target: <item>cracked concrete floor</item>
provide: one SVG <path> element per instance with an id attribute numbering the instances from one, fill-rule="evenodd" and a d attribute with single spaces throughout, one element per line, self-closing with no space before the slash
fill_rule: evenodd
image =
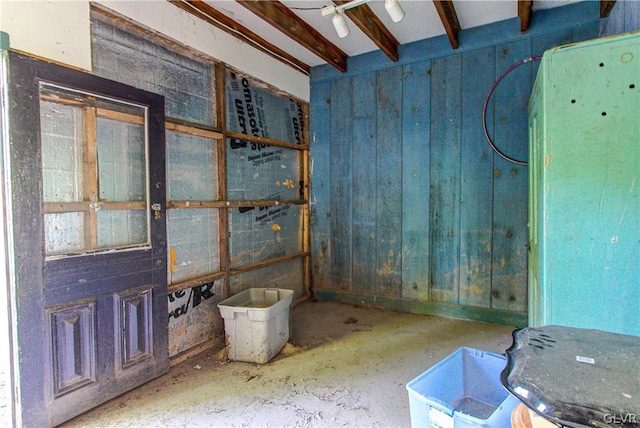
<path id="1" fill-rule="evenodd" d="M 322 427 L 410 427 L 409 399 L 405 384 L 460 347 L 464 346 L 502 353 L 511 345 L 513 328 L 484 323 L 399 313 L 335 303 L 305 301 L 291 309 L 290 317 L 292 327 L 289 342 L 278 356 L 266 365 L 225 361 L 220 348 L 206 351 L 171 368 L 169 373 L 70 421 L 63 427 L 254 427 Z"/>

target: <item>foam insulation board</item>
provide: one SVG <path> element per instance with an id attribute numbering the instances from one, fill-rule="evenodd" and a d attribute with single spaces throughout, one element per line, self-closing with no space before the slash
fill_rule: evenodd
<path id="1" fill-rule="evenodd" d="M 232 131 L 254 136 L 273 139 L 295 144 L 303 144 L 304 128 L 303 112 L 301 103 L 276 94 L 260 87 L 249 78 L 227 69 L 226 78 L 227 110 L 227 129 Z"/>
<path id="2" fill-rule="evenodd" d="M 93 69 L 96 74 L 165 96 L 165 114 L 169 117 L 210 126 L 214 126 L 216 115 L 214 105 L 215 71 L 211 64 L 179 54 L 131 33 L 127 32 L 99 19 L 93 19 L 92 24 L 93 36 Z"/>
<path id="3" fill-rule="evenodd" d="M 237 139 L 227 139 L 227 163 L 228 167 L 227 178 L 229 200 L 257 200 L 261 199 L 294 200 L 300 198 L 300 182 L 301 176 L 300 167 L 301 163 L 300 154 L 298 150 L 266 145 Z"/>
<path id="4" fill-rule="evenodd" d="M 177 201 L 212 201 L 218 198 L 217 158 L 216 141 L 210 138 L 188 135 L 177 132 L 168 131 L 166 135 L 167 141 L 167 168 L 168 174 L 167 199 Z"/>
<path id="5" fill-rule="evenodd" d="M 303 283 L 304 285 L 304 268 L 302 259 L 294 259 L 294 260 L 263 268 L 242 273 L 230 277 L 230 295 L 234 295 L 250 288 L 278 288 L 294 290 L 294 300 L 304 296 Z"/>
<path id="6" fill-rule="evenodd" d="M 222 281 L 217 281 L 168 294 L 169 353 L 173 356 L 204 342 L 220 333 L 223 329 L 223 321 L 216 306 L 222 299 Z"/>
<path id="7" fill-rule="evenodd" d="M 168 221 L 169 265 L 169 272 L 170 284 L 218 271 L 220 267 L 219 228 L 219 210 L 215 209 L 173 209 L 167 211 Z"/>
<path id="8" fill-rule="evenodd" d="M 229 222 L 231 231 L 230 254 L 232 267 L 238 267 L 266 260 L 293 254 L 302 251 L 302 244 L 300 236 L 300 227 L 302 208 L 298 206 L 284 206 L 280 205 L 265 207 L 242 207 L 234 209 L 230 212 L 230 218 Z"/>

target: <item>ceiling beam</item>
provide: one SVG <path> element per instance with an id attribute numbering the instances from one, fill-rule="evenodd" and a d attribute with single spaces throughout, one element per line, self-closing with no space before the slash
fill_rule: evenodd
<path id="1" fill-rule="evenodd" d="M 528 30 L 530 23 L 531 15 L 533 0 L 518 0 L 518 15 L 520 19 L 520 31 L 524 32 Z"/>
<path id="2" fill-rule="evenodd" d="M 199 0 L 168 0 L 169 2 L 195 16 L 235 37 L 274 58 L 308 75 L 310 74 L 310 66 L 270 43 L 248 29 L 207 4 L 203 1 Z"/>
<path id="3" fill-rule="evenodd" d="M 344 10 L 348 17 L 393 61 L 397 62 L 399 58 L 398 53 L 398 49 L 399 43 L 387 28 L 366 4 L 355 8 Z M 350 2 L 347 0 L 334 0 L 335 5 L 340 5 Z"/>
<path id="4" fill-rule="evenodd" d="M 451 0 L 433 0 L 434 5 L 442 22 L 448 37 L 453 49 L 459 48 L 458 33 L 460 30 L 460 25 L 455 8 Z"/>
<path id="5" fill-rule="evenodd" d="M 347 54 L 334 45 L 317 31 L 280 2 L 276 0 L 269 1 L 235 0 L 240 4 L 300 44 L 341 71 L 346 73 L 347 67 Z"/>
<path id="6" fill-rule="evenodd" d="M 616 2 L 616 0 L 601 0 L 600 3 L 600 18 L 604 18 L 608 17 Z"/>

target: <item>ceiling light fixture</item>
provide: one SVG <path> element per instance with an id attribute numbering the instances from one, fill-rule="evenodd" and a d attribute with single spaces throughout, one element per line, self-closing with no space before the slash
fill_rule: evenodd
<path id="1" fill-rule="evenodd" d="M 349 35 L 350 31 L 348 25 L 344 16 L 344 11 L 336 11 L 332 19 L 332 22 L 337 33 L 339 38 L 344 38 Z"/>
<path id="2" fill-rule="evenodd" d="M 326 6 L 321 9 L 322 16 L 333 14 L 332 22 L 337 33 L 340 38 L 346 37 L 350 32 L 344 15 L 344 11 L 361 5 L 366 3 L 370 0 L 354 0 L 338 6 Z M 397 0 L 385 0 L 385 9 L 394 23 L 396 23 L 403 19 L 404 16 L 404 12 Z"/>
<path id="3" fill-rule="evenodd" d="M 397 0 L 385 0 L 385 8 L 390 17 L 394 23 L 397 23 L 403 19 L 405 14 L 403 10 Z"/>

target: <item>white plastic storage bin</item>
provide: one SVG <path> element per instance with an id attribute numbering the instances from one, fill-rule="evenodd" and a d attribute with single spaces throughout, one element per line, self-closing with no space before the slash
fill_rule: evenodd
<path id="1" fill-rule="evenodd" d="M 506 390 L 501 383 L 500 375 L 507 362 L 506 356 L 464 347 L 459 349 L 407 384 L 406 387 L 409 392 L 411 424 L 412 428 L 423 427 L 450 428 L 457 427 L 490 427 L 494 428 L 511 427 L 510 417 L 513 410 L 520 401 Z"/>
<path id="2" fill-rule="evenodd" d="M 251 288 L 235 295 L 217 304 L 224 322 L 229 359 L 235 361 L 253 362 L 263 364 L 269 361 L 278 354 L 289 338 L 289 310 L 294 294 L 292 290 L 269 288 Z"/>

